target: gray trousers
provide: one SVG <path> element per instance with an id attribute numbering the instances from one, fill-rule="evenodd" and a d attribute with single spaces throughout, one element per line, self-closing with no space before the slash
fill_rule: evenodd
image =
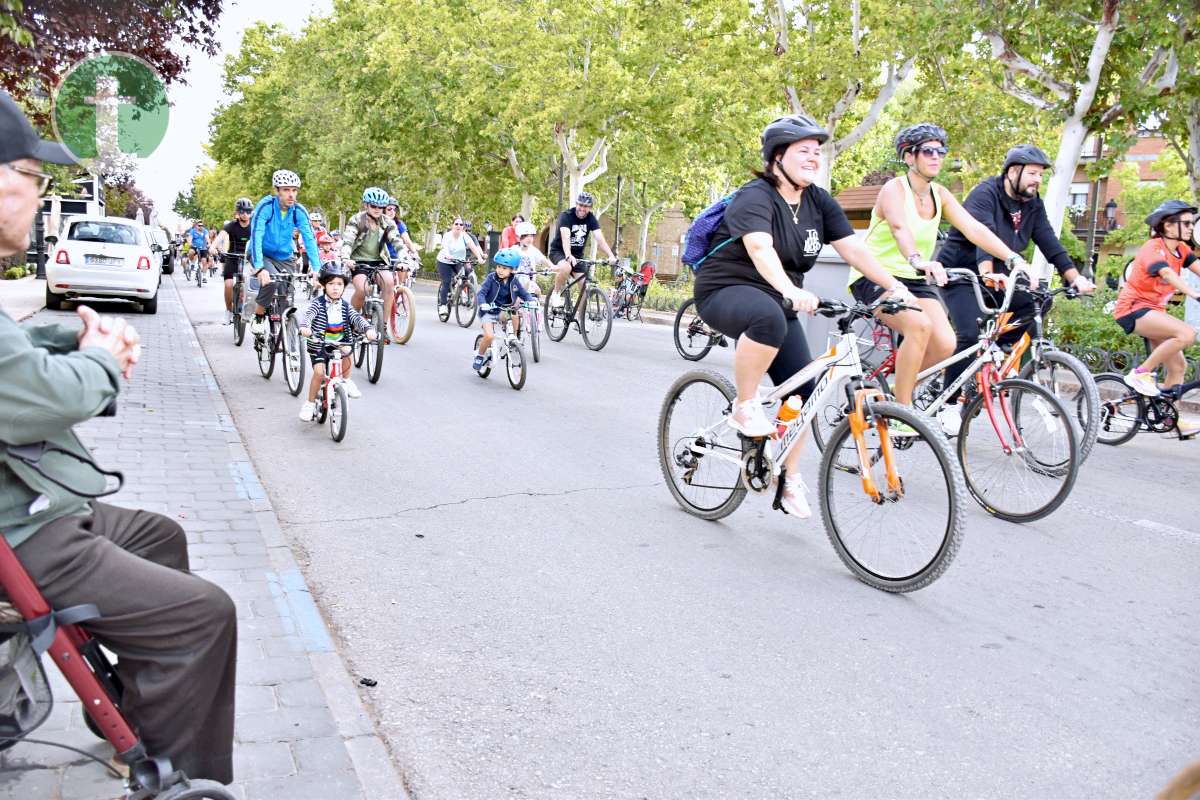
<path id="1" fill-rule="evenodd" d="M 118 656 L 116 669 L 125 687 L 120 709 L 152 756 L 164 756 L 191 778 L 232 782 L 237 623 L 234 603 L 221 588 L 190 573 L 185 532 L 176 522 L 162 515 L 94 502 L 92 515 L 65 517 L 48 523 L 15 549 L 17 556 L 53 609 L 94 602 L 101 617 L 83 625 L 99 642 Z"/>

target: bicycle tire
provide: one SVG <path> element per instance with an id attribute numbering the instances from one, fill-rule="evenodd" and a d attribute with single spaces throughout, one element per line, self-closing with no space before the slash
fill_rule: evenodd
<path id="1" fill-rule="evenodd" d="M 1074 415 L 1074 419 L 1078 425 L 1076 432 L 1079 445 L 1081 463 L 1089 458 L 1096 440 L 1099 427 L 1100 401 L 1094 377 L 1081 360 L 1056 349 L 1042 351 L 1041 360 L 1048 367 L 1043 375 L 1043 369 L 1031 359 L 1020 371 L 1020 377 L 1040 384 L 1053 392 Z M 1060 383 L 1056 374 L 1058 369 L 1065 370 L 1079 388 L 1073 392 Z M 1042 375 L 1043 379 L 1034 380 L 1034 374 Z"/>
<path id="2" fill-rule="evenodd" d="M 472 280 L 469 279 L 463 283 L 458 295 L 455 299 L 455 318 L 460 327 L 467 328 L 474 322 L 478 310 L 476 300 L 477 291 Z"/>
<path id="3" fill-rule="evenodd" d="M 233 338 L 235 346 L 241 346 L 245 340 L 246 320 L 242 315 L 242 311 L 244 303 L 242 296 L 242 287 L 236 283 L 233 292 L 233 317 L 232 321 L 233 333 Z"/>
<path id="4" fill-rule="evenodd" d="M 452 313 L 451 305 L 453 301 L 453 298 L 457 296 L 459 280 L 456 279 L 452 282 L 446 297 L 446 305 L 438 305 L 437 316 L 442 323 L 447 323 Z M 446 310 L 443 312 L 443 307 Z"/>
<path id="5" fill-rule="evenodd" d="M 1118 350 L 1110 353 L 1107 360 L 1109 371 L 1121 373 L 1126 373 L 1133 369 L 1138 362 L 1136 355 L 1132 351 L 1124 350 Z"/>
<path id="6" fill-rule="evenodd" d="M 306 368 L 306 354 L 299 331 L 299 325 L 295 314 L 288 314 L 284 325 L 283 340 L 284 347 L 283 358 L 284 376 L 289 392 L 294 396 L 298 396 L 304 386 L 304 380 Z"/>
<path id="7" fill-rule="evenodd" d="M 317 424 L 322 424 L 326 421 L 328 412 L 325 401 L 326 386 L 324 383 L 319 389 L 315 404 L 315 413 L 314 418 Z"/>
<path id="8" fill-rule="evenodd" d="M 199 264 L 195 273 L 195 277 L 197 288 L 202 288 L 204 280 L 204 267 Z"/>
<path id="9" fill-rule="evenodd" d="M 368 381 L 373 384 L 377 383 L 381 376 L 383 359 L 385 350 L 384 339 L 386 332 L 386 324 L 383 316 L 382 303 L 373 305 L 367 320 L 376 333 L 376 339 L 373 343 L 364 341 L 365 360 L 367 364 L 367 373 Z"/>
<path id="10" fill-rule="evenodd" d="M 524 350 L 520 342 L 514 339 L 508 346 L 508 354 L 506 360 L 506 374 L 511 388 L 518 391 L 523 388 L 527 375 L 527 366 L 525 360 Z M 514 368 L 517 374 L 514 377 Z"/>
<path id="11" fill-rule="evenodd" d="M 549 338 L 556 343 L 563 340 L 570 326 L 572 317 L 568 315 L 568 311 L 574 312 L 571 297 L 572 289 L 568 286 L 562 290 L 563 305 L 556 307 L 551 304 L 547 303 L 546 324 L 546 331 Z"/>
<path id="12" fill-rule="evenodd" d="M 1101 409 L 1098 420 L 1097 441 L 1110 446 L 1117 446 L 1132 440 L 1144 426 L 1146 411 L 1145 401 L 1142 396 L 1126 384 L 1122 375 L 1115 373 L 1102 373 L 1094 377 Z"/>
<path id="13" fill-rule="evenodd" d="M 275 359 L 276 353 L 273 340 L 269 333 L 261 337 L 256 337 L 255 346 L 258 365 L 263 378 L 269 380 L 273 373 L 275 365 Z"/>
<path id="14" fill-rule="evenodd" d="M 529 316 L 529 333 L 532 357 L 535 363 L 539 363 L 541 354 L 540 338 L 541 316 L 541 310 L 538 308 L 532 310 Z"/>
<path id="15" fill-rule="evenodd" d="M 711 370 L 692 370 L 679 377 L 668 390 L 661 407 L 658 422 L 657 439 L 660 467 L 668 488 L 676 501 L 686 513 L 708 520 L 722 519 L 735 511 L 745 499 L 747 490 L 742 480 L 740 467 L 735 470 L 730 487 L 708 487 L 726 495 L 716 503 L 702 505 L 686 497 L 678 484 L 679 480 L 687 481 L 683 474 L 676 474 L 676 469 L 682 469 L 685 474 L 690 467 L 693 476 L 703 462 L 690 453 L 696 463 L 685 466 L 679 460 L 688 458 L 690 454 L 679 448 L 686 447 L 682 440 L 676 443 L 670 425 L 686 390 L 693 385 L 708 384 L 724 399 L 716 402 L 724 405 L 726 414 L 731 408 L 736 396 L 734 385 L 724 376 Z M 744 453 L 749 443 L 726 425 L 728 445 L 720 446 L 732 448 L 732 442 L 740 442 L 739 450 Z M 685 420 L 683 428 L 687 430 L 695 429 L 690 420 Z M 713 424 L 717 418 L 705 419 L 704 424 Z"/>
<path id="16" fill-rule="evenodd" d="M 409 287 L 400 285 L 396 289 L 396 294 L 393 307 L 392 324 L 392 332 L 393 342 L 400 345 L 406 344 L 412 337 L 415 326 L 415 297 Z"/>
<path id="17" fill-rule="evenodd" d="M 984 395 L 981 389 L 966 405 L 957 442 L 957 453 L 969 493 L 985 511 L 1005 521 L 1020 523 L 1032 522 L 1046 517 L 1060 507 L 1070 493 L 1078 474 L 1080 459 L 1074 424 L 1067 423 L 1053 427 L 1063 433 L 1050 455 L 1039 458 L 1033 456 L 1026 439 L 1026 447 L 1002 454 L 1013 470 L 1022 469 L 1039 477 L 1057 480 L 1059 486 L 1044 502 L 1024 510 L 1014 510 L 1001 507 L 984 485 L 988 470 L 974 468 L 977 460 L 967 449 L 974 447 L 991 452 L 996 434 L 984 410 Z M 1007 402 L 1015 421 L 1026 396 L 1030 398 L 1028 405 L 1039 412 L 1043 422 L 1053 419 L 1069 420 L 1072 414 L 1053 393 L 1038 384 L 1018 378 L 1011 378 L 994 384 L 991 388 L 995 404 Z M 969 435 L 977 418 L 983 421 L 983 438 Z M 1012 445 L 1012 429 L 1002 430 L 1005 441 Z M 1002 409 L 997 406 L 996 413 L 1001 425 L 1005 425 Z M 1040 432 L 1033 425 L 1024 427 L 1026 433 Z M 1015 481 L 1029 488 L 1034 484 L 1031 480 Z M 1040 410 L 1034 397 L 1043 404 Z"/>
<path id="18" fill-rule="evenodd" d="M 349 415 L 348 400 L 344 385 L 340 383 L 334 387 L 334 393 L 330 403 L 329 416 L 330 435 L 334 442 L 340 442 L 344 440 L 348 427 L 348 419 Z"/>
<path id="19" fill-rule="evenodd" d="M 185 778 L 183 782 L 169 788 L 156 795 L 154 800 L 234 800 L 237 796 L 225 786 L 218 782 L 205 779 L 194 780 Z"/>
<path id="20" fill-rule="evenodd" d="M 1083 347 L 1076 355 L 1093 374 L 1108 371 L 1107 364 L 1108 357 L 1106 352 L 1098 348 L 1092 347 Z"/>
<path id="21" fill-rule="evenodd" d="M 361 368 L 366 359 L 367 349 L 367 343 L 364 336 L 357 336 L 352 348 L 353 364 L 355 368 Z"/>
<path id="22" fill-rule="evenodd" d="M 684 346 L 683 338 L 687 337 L 689 346 L 693 337 L 701 335 L 692 331 L 698 320 L 701 326 L 705 324 L 696 311 L 689 312 L 695 305 L 695 298 L 689 298 L 681 304 L 676 313 L 673 330 L 675 347 L 680 356 L 689 361 L 700 361 L 710 352 L 714 345 L 712 335 L 704 335 L 705 344 L 698 349 L 689 349 Z M 684 318 L 689 316 L 685 325 Z"/>
<path id="23" fill-rule="evenodd" d="M 846 442 L 853 437 L 846 417 L 831 431 L 829 445 L 821 459 L 818 488 L 822 520 L 828 537 L 840 560 L 861 581 L 880 590 L 896 593 L 912 592 L 928 586 L 940 577 L 953 561 L 961 546 L 965 527 L 966 491 L 960 466 L 946 439 L 930 420 L 907 407 L 890 401 L 879 401 L 870 403 L 870 411 L 877 417 L 907 424 L 919 433 L 917 437 L 909 437 L 903 444 L 892 438 L 896 458 L 914 462 L 926 451 L 933 456 L 920 458 L 920 469 L 904 469 L 901 477 L 904 494 L 897 498 L 885 498 L 882 503 L 875 502 L 863 492 L 856 447 L 847 451 Z M 937 545 L 924 549 L 929 551 L 927 559 L 904 574 L 892 576 L 881 574 L 879 567 L 865 563 L 859 549 L 867 535 L 862 526 L 864 509 L 881 512 L 906 506 L 920 506 L 920 499 L 911 495 L 914 486 L 926 480 L 945 489 L 946 507 L 943 530 L 935 533 Z M 888 523 L 881 527 L 881 537 L 889 541 L 896 537 L 916 535 L 919 526 L 928 523 L 932 515 L 923 507 L 914 518 L 915 525 Z M 834 486 L 835 472 L 852 476 L 844 493 Z M 850 500 L 856 493 L 866 503 L 849 510 Z M 839 508 L 842 503 L 836 498 L 845 494 L 847 510 L 844 520 Z M 872 562 L 880 560 L 881 548 L 871 547 Z M 878 429 L 872 426 L 867 432 L 878 437 Z M 855 453 L 852 460 L 839 459 L 848 453 Z"/>
<path id="24" fill-rule="evenodd" d="M 581 333 L 586 346 L 593 351 L 600 351 L 605 347 L 611 335 L 613 324 L 613 311 L 602 290 L 596 286 L 589 286 L 585 292 L 583 298 L 584 305 L 581 322 Z M 594 324 L 602 324 L 602 335 L 598 338 L 594 335 L 596 331 Z"/>

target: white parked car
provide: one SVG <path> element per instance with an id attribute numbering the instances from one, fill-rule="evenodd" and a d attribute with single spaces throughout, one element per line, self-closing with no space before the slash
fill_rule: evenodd
<path id="1" fill-rule="evenodd" d="M 144 226 L 125 218 L 94 216 L 73 216 L 64 220 L 60 237 L 46 264 L 46 307 L 60 310 L 64 299 L 74 300 L 82 297 L 126 299 L 139 302 L 144 313 L 154 314 L 157 310 L 157 295 L 161 277 L 162 254 Z"/>

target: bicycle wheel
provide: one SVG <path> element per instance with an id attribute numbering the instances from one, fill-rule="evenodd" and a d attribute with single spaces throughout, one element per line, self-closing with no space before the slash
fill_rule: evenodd
<path id="1" fill-rule="evenodd" d="M 200 288 L 202 287 L 204 280 L 204 268 L 203 264 L 198 264 L 195 273 L 195 279 L 197 287 Z"/>
<path id="2" fill-rule="evenodd" d="M 326 421 L 328 412 L 325 400 L 326 390 L 327 384 L 324 384 L 319 388 L 317 397 L 315 401 L 315 420 L 318 424 L 322 424 Z"/>
<path id="3" fill-rule="evenodd" d="M 269 333 L 265 336 L 259 337 L 255 337 L 255 346 L 260 372 L 265 379 L 270 379 L 274 371 L 276 354 L 273 337 Z"/>
<path id="4" fill-rule="evenodd" d="M 520 342 L 514 339 L 509 343 L 507 356 L 505 360 L 507 377 L 511 387 L 515 390 L 520 390 L 525 384 L 527 372 L 524 350 Z"/>
<path id="5" fill-rule="evenodd" d="M 391 323 L 392 336 L 394 343 L 403 345 L 409 341 L 413 333 L 415 325 L 415 299 L 411 290 L 406 286 L 397 286 Z"/>
<path id="6" fill-rule="evenodd" d="M 282 356 L 285 379 L 289 392 L 294 396 L 298 396 L 304 385 L 306 354 L 299 331 L 299 324 L 294 313 L 287 317 L 284 328 L 283 341 L 283 352 Z"/>
<path id="7" fill-rule="evenodd" d="M 571 319 L 570 312 L 574 312 L 570 287 L 568 286 L 562 291 L 563 305 L 555 307 L 552 303 L 547 303 L 545 320 L 547 336 L 553 341 L 558 342 L 564 338 L 569 327 Z"/>
<path id="8" fill-rule="evenodd" d="M 334 387 L 329 410 L 329 426 L 331 438 L 336 442 L 341 442 L 345 437 L 348 427 L 348 400 L 344 386 L 340 383 Z"/>
<path id="9" fill-rule="evenodd" d="M 235 346 L 241 346 L 245 337 L 246 321 L 242 314 L 243 307 L 242 288 L 239 283 L 235 283 L 233 291 L 233 317 L 232 321 L 233 333 L 233 338 Z"/>
<path id="10" fill-rule="evenodd" d="M 385 351 L 384 338 L 387 329 L 383 315 L 382 303 L 378 303 L 372 306 L 368 316 L 368 320 L 377 337 L 374 342 L 364 342 L 365 357 L 368 381 L 373 384 L 378 382 L 381 376 L 383 356 Z"/>
<path id="11" fill-rule="evenodd" d="M 1074 425 L 1069 422 L 1073 415 L 1052 392 L 1037 384 L 1021 379 L 1009 379 L 990 386 L 991 414 L 987 409 L 982 388 L 964 409 L 957 445 L 958 456 L 969 492 L 986 511 L 1006 521 L 1022 523 L 1041 519 L 1059 507 L 1069 494 L 1077 476 L 1079 457 Z"/>
<path id="12" fill-rule="evenodd" d="M 468 281 L 463 283 L 455 302 L 455 316 L 458 324 L 464 328 L 469 327 L 475 319 L 477 312 L 476 297 L 477 291 L 472 280 L 468 279 Z"/>
<path id="13" fill-rule="evenodd" d="M 658 451 L 661 468 L 671 494 L 686 512 L 703 519 L 716 520 L 729 516 L 743 501 L 747 491 L 742 481 L 741 458 L 749 443 L 725 423 L 737 393 L 731 382 L 721 374 L 707 370 L 693 370 L 679 377 L 668 391 L 661 408 L 658 423 Z"/>
<path id="14" fill-rule="evenodd" d="M 358 336 L 352 348 L 353 363 L 356 368 L 361 368 L 366 359 L 368 344 L 364 336 Z"/>
<path id="15" fill-rule="evenodd" d="M 204 779 L 198 780 L 190 779 L 184 784 L 179 784 L 156 795 L 157 800 L 234 800 L 237 796 L 226 787 L 217 782 Z"/>
<path id="16" fill-rule="evenodd" d="M 1125 384 L 1123 376 L 1115 373 L 1101 373 L 1094 378 L 1097 389 L 1100 407 L 1098 418 L 1097 441 L 1107 445 L 1116 446 L 1127 442 L 1133 438 L 1143 426 L 1146 411 L 1145 402 L 1140 394 Z"/>
<path id="17" fill-rule="evenodd" d="M 584 305 L 581 332 L 586 346 L 593 351 L 598 351 L 604 348 L 610 337 L 613 324 L 613 313 L 611 305 L 607 301 L 600 287 L 590 286 L 584 294 Z"/>
<path id="18" fill-rule="evenodd" d="M 907 592 L 924 588 L 940 577 L 952 562 L 962 542 L 966 501 L 962 473 L 945 437 L 925 418 L 907 407 L 892 402 L 882 401 L 870 403 L 871 420 L 863 434 L 865 464 L 846 417 L 830 432 L 829 445 L 821 461 L 818 487 L 822 518 L 828 538 L 842 562 L 857 578 L 875 588 L 891 592 Z M 909 425 L 918 436 L 898 438 L 884 432 L 897 423 Z M 881 495 L 876 501 L 864 489 L 864 465 Z M 900 490 L 890 490 L 887 464 L 891 459 Z"/>
<path id="19" fill-rule="evenodd" d="M 1034 382 L 1046 388 L 1062 401 L 1071 414 L 1076 427 L 1076 437 L 1079 444 L 1081 463 L 1088 458 L 1096 441 L 1100 418 L 1099 398 L 1094 378 L 1083 362 L 1073 356 L 1057 350 L 1047 350 L 1042 352 L 1039 364 L 1031 360 L 1021 369 L 1020 377 Z"/>
<path id="20" fill-rule="evenodd" d="M 445 323 L 449 320 L 451 313 L 451 306 L 454 302 L 454 299 L 458 294 L 460 282 L 457 279 L 452 281 L 447 297 L 447 301 L 445 306 L 439 305 L 437 313 L 438 317 L 441 322 Z"/>
<path id="21" fill-rule="evenodd" d="M 695 298 L 689 298 L 678 309 L 674 323 L 674 342 L 678 353 L 685 359 L 691 361 L 699 361 L 709 353 L 713 346 L 713 339 L 708 328 L 695 310 Z"/>
<path id="22" fill-rule="evenodd" d="M 1139 362 L 1137 358 L 1133 352 L 1126 350 L 1118 350 L 1110 353 L 1107 360 L 1111 371 L 1122 373 L 1126 373 L 1133 369 Z"/>
<path id="23" fill-rule="evenodd" d="M 1081 349 L 1077 355 L 1089 370 L 1094 373 L 1098 373 L 1106 371 L 1106 365 L 1108 357 L 1107 353 L 1099 348 L 1090 347 L 1086 347 Z"/>
<path id="24" fill-rule="evenodd" d="M 541 311 L 540 307 L 531 310 L 528 317 L 529 331 L 529 336 L 533 361 L 536 363 L 540 362 L 541 349 L 540 344 Z"/>

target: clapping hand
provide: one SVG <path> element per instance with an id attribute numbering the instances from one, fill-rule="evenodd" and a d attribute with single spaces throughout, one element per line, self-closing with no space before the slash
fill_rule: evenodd
<path id="1" fill-rule="evenodd" d="M 80 349 L 91 347 L 99 347 L 108 351 L 113 355 L 123 376 L 128 380 L 131 376 L 134 365 L 139 361 L 142 349 L 138 332 L 121 317 L 101 316 L 90 307 L 82 305 L 76 310 L 83 323 L 78 340 Z"/>

